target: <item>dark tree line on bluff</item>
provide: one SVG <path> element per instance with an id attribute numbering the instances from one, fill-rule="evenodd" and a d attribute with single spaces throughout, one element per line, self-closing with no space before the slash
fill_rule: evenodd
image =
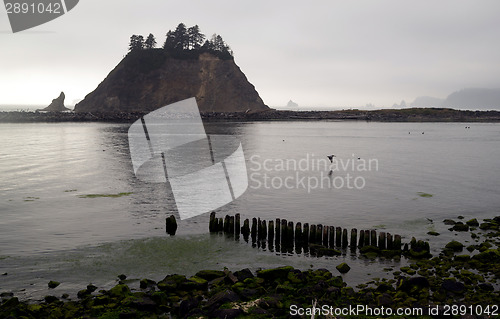
<path id="1" fill-rule="evenodd" d="M 198 25 L 187 28 L 183 23 L 180 23 L 174 31 L 170 30 L 166 33 L 166 39 L 163 45 L 163 50 L 175 57 L 182 58 L 196 57 L 201 53 L 208 52 L 213 54 L 222 59 L 233 59 L 233 53 L 229 46 L 224 41 L 220 35 L 214 34 L 207 40 L 205 35 L 201 33 Z M 146 39 L 141 35 L 131 35 L 129 46 L 129 51 L 132 52 L 140 50 L 147 50 L 156 48 L 157 43 L 154 35 L 150 33 Z"/>

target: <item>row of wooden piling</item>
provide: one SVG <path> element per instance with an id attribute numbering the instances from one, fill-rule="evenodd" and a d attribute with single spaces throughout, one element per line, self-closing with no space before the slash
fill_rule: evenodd
<path id="1" fill-rule="evenodd" d="M 279 219 L 266 221 L 259 218 L 244 219 L 242 227 L 240 213 L 233 216 L 226 215 L 224 218 L 216 217 L 215 211 L 210 214 L 209 229 L 210 233 L 217 233 L 221 232 L 239 239 L 241 233 L 244 240 L 248 242 L 251 240 L 252 244 L 261 246 L 267 243 L 272 251 L 274 246 L 278 250 L 291 251 L 295 248 L 298 253 L 303 248 L 305 252 L 310 246 L 320 246 L 331 249 L 341 248 L 345 249 L 349 247 L 353 250 L 367 246 L 373 246 L 377 247 L 381 250 L 401 250 L 401 236 L 383 232 L 378 233 L 374 230 L 358 230 L 354 228 L 349 231 L 344 228 L 326 225 L 305 223 L 288 221 L 285 219 Z"/>

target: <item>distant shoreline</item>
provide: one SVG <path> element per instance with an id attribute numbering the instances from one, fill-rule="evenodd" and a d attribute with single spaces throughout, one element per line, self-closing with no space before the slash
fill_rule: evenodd
<path id="1" fill-rule="evenodd" d="M 290 121 L 313 120 L 354 120 L 384 122 L 500 122 L 500 111 L 468 111 L 443 108 L 411 108 L 405 109 L 357 110 L 315 111 L 289 111 L 273 110 L 255 113 L 214 113 L 202 113 L 202 118 L 207 121 Z M 48 122 L 106 122 L 131 123 L 147 113 L 130 113 L 60 112 L 14 111 L 0 113 L 0 123 L 25 123 Z"/>

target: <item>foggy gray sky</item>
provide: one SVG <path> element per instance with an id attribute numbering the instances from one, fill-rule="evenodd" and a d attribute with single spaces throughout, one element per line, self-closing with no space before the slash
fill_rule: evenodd
<path id="1" fill-rule="evenodd" d="M 456 0 L 434 1 L 369 0 L 357 1 L 228 1 L 90 0 L 82 0 L 75 8 L 62 17 L 32 29 L 15 34 L 11 32 L 5 8 L 0 8 L 0 104 L 30 104 L 47 105 L 63 91 L 66 95 L 66 105 L 72 105 L 94 89 L 127 53 L 129 39 L 132 34 L 155 35 L 160 47 L 163 43 L 166 32 L 182 22 L 189 26 L 198 24 L 205 35 L 220 34 L 233 50 L 236 62 L 269 106 L 284 106 L 291 99 L 302 106 L 358 107 L 371 102 L 378 107 L 388 107 L 404 99 L 408 104 L 421 94 L 443 98 L 457 90 L 470 87 L 500 88 L 500 0 L 468 1 Z"/>

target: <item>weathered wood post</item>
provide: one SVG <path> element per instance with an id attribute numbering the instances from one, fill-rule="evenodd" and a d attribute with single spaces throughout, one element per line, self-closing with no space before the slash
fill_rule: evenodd
<path id="1" fill-rule="evenodd" d="M 235 235 L 236 239 L 239 239 L 240 233 L 240 228 L 241 230 L 240 223 L 240 215 L 238 212 L 235 216 Z"/>
<path id="2" fill-rule="evenodd" d="M 281 238 L 282 236 L 281 244 L 282 248 L 285 247 L 286 247 L 288 239 L 287 221 L 288 220 L 282 219 L 281 220 Z"/>
<path id="3" fill-rule="evenodd" d="M 295 246 L 297 247 L 301 247 L 302 245 L 302 226 L 301 222 L 297 222 L 295 226 L 295 237 L 294 235 L 295 241 Z"/>
<path id="4" fill-rule="evenodd" d="M 364 233 L 364 246 L 369 246 L 370 244 L 370 232 L 369 230 L 365 230 Z"/>
<path id="5" fill-rule="evenodd" d="M 262 236 L 262 240 L 265 242 L 267 239 L 267 228 L 266 221 L 264 220 L 262 220 L 261 224 Z"/>
<path id="6" fill-rule="evenodd" d="M 316 233 L 316 237 L 315 242 L 320 245 L 322 245 L 323 226 L 322 224 L 318 224 L 317 226 Z"/>
<path id="7" fill-rule="evenodd" d="M 342 248 L 346 248 L 348 245 L 348 233 L 347 229 L 344 228 L 342 234 Z"/>
<path id="8" fill-rule="evenodd" d="M 394 238 L 393 246 L 394 250 L 401 250 L 401 236 L 399 235 L 395 235 Z"/>
<path id="9" fill-rule="evenodd" d="M 371 230 L 370 233 L 371 236 L 370 243 L 371 246 L 377 247 L 377 234 L 375 230 Z"/>
<path id="10" fill-rule="evenodd" d="M 254 218 L 252 218 L 251 232 L 252 244 L 255 244 L 257 236 L 257 220 L 254 216 Z"/>
<path id="11" fill-rule="evenodd" d="M 281 237 L 281 220 L 278 218 L 276 218 L 275 233 L 275 241 L 276 251 L 280 251 Z"/>
<path id="12" fill-rule="evenodd" d="M 304 251 L 305 253 L 307 249 L 308 251 L 309 239 L 309 232 L 310 230 L 309 225 L 308 223 L 304 223 L 303 228 L 302 235 L 302 239 Z"/>
<path id="13" fill-rule="evenodd" d="M 329 226 L 329 246 L 330 248 L 334 248 L 335 246 L 335 227 L 333 226 Z"/>
<path id="14" fill-rule="evenodd" d="M 229 229 L 229 219 L 230 219 L 229 215 L 226 215 L 224 218 L 224 222 L 223 226 L 224 224 L 223 231 L 224 233 L 228 233 Z"/>
<path id="15" fill-rule="evenodd" d="M 268 224 L 268 242 L 270 251 L 273 251 L 274 241 L 274 234 L 275 230 L 274 225 L 274 221 L 272 220 L 270 220 Z"/>
<path id="16" fill-rule="evenodd" d="M 357 244 L 357 230 L 358 229 L 355 228 L 351 229 L 350 240 L 350 247 L 353 252 L 356 248 Z"/>
<path id="17" fill-rule="evenodd" d="M 243 235 L 245 241 L 248 242 L 250 231 L 249 220 L 248 218 L 244 220 L 244 223 L 241 231 Z"/>
<path id="18" fill-rule="evenodd" d="M 172 215 L 167 218 L 166 219 L 166 231 L 170 236 L 174 236 L 176 232 L 177 228 L 177 223 L 174 215 Z"/>
<path id="19" fill-rule="evenodd" d="M 260 241 L 264 239 L 262 235 L 263 235 L 262 228 L 262 220 L 261 222 L 260 217 L 258 217 L 257 220 L 257 240 Z"/>
<path id="20" fill-rule="evenodd" d="M 288 251 L 291 253 L 293 253 L 294 241 L 294 225 L 292 221 L 289 221 L 287 226 L 288 242 Z"/>
<path id="21" fill-rule="evenodd" d="M 327 226 L 323 226 L 323 246 L 328 247 L 329 243 L 328 233 L 329 227 Z"/>
<path id="22" fill-rule="evenodd" d="M 393 238 L 391 234 L 389 233 L 388 232 L 386 236 L 387 240 L 387 248 L 388 250 L 392 250 L 394 249 L 393 244 Z"/>
<path id="23" fill-rule="evenodd" d="M 380 250 L 385 250 L 386 248 L 386 233 L 384 232 L 380 232 L 379 235 L 378 244 L 379 244 L 378 246 Z"/>
<path id="24" fill-rule="evenodd" d="M 216 214 L 215 212 L 211 212 L 210 216 L 209 225 L 209 232 L 211 233 L 216 232 Z"/>
<path id="25" fill-rule="evenodd" d="M 234 216 L 230 216 L 229 218 L 228 233 L 230 236 L 234 236 L 235 227 L 234 224 L 234 220 L 235 220 Z"/>
<path id="26" fill-rule="evenodd" d="M 309 239 L 310 243 L 314 243 L 315 245 L 316 241 L 316 227 L 318 227 L 314 224 L 312 225 L 310 225 Z"/>
<path id="27" fill-rule="evenodd" d="M 358 247 L 360 248 L 364 247 L 365 241 L 365 232 L 364 230 L 360 230 L 359 239 Z"/>
<path id="28" fill-rule="evenodd" d="M 337 247 L 341 247 L 342 243 L 341 240 L 342 242 L 342 228 L 340 227 L 336 227 L 336 245 Z"/>

